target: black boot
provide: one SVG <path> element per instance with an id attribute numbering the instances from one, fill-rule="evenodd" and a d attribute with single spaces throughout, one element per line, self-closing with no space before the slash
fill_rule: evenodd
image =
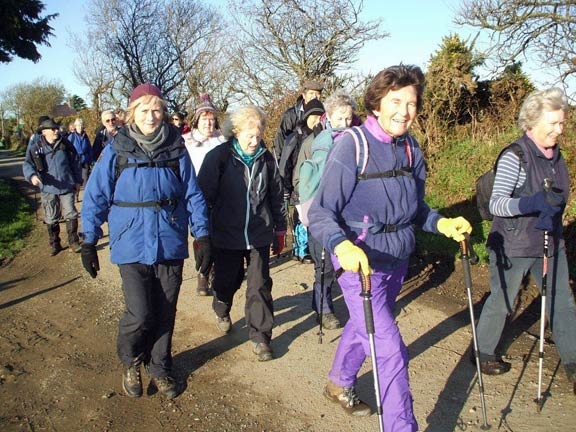
<path id="1" fill-rule="evenodd" d="M 143 392 L 142 385 L 140 366 L 141 366 L 141 359 L 136 359 L 128 366 L 124 365 L 122 380 L 123 390 L 127 396 L 136 398 L 141 397 Z"/>
<path id="2" fill-rule="evenodd" d="M 49 242 L 51 250 L 50 256 L 54 256 L 58 254 L 62 250 L 60 242 L 60 236 L 59 238 L 60 228 L 59 223 L 52 224 L 48 225 L 47 224 L 49 238 Z"/>
<path id="3" fill-rule="evenodd" d="M 78 234 L 78 219 L 72 219 L 66 221 L 66 226 L 68 237 L 69 247 L 73 252 L 78 253 L 81 251 L 81 247 Z"/>

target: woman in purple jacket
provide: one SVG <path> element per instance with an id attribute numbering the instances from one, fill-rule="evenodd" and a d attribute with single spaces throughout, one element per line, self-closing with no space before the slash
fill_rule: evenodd
<path id="1" fill-rule="evenodd" d="M 311 233 L 331 252 L 334 268 L 345 270 L 339 280 L 350 317 L 343 331 L 324 392 L 327 398 L 339 404 L 351 415 L 362 416 L 370 414 L 370 408 L 358 398 L 355 389 L 357 374 L 370 351 L 363 310 L 359 269 L 370 275 L 374 319 L 376 352 L 385 430 L 396 431 L 416 431 L 418 427 L 412 408 L 412 399 L 408 379 L 408 354 L 393 315 L 395 302 L 407 270 L 409 257 L 415 248 L 414 224 L 428 232 L 441 233 L 457 241 L 463 240 L 463 234 L 472 230 L 470 224 L 463 218 L 447 219 L 428 207 L 424 200 L 426 170 L 421 150 L 416 140 L 407 133 L 422 105 L 424 77 L 419 67 L 400 65 L 382 70 L 368 86 L 365 96 L 365 104 L 368 115 L 366 122 L 360 127 L 368 142 L 368 161 L 364 172 L 370 176 L 368 180 L 359 179 L 357 172 L 356 146 L 350 134 L 343 134 L 336 141 L 328 157 L 324 176 L 309 212 Z"/>

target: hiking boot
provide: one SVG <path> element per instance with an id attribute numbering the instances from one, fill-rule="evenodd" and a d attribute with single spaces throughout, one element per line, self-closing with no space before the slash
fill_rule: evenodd
<path id="1" fill-rule="evenodd" d="M 172 399 L 180 395 L 184 389 L 183 385 L 171 376 L 165 376 L 167 377 L 153 378 L 151 380 L 161 394 L 162 393 L 167 399 Z"/>
<path id="2" fill-rule="evenodd" d="M 200 273 L 198 273 L 197 282 L 197 295 L 200 296 L 206 296 L 208 295 L 210 290 L 209 287 L 209 282 L 208 277 L 207 277 Z"/>
<path id="3" fill-rule="evenodd" d="M 259 361 L 263 362 L 264 361 L 269 361 L 273 359 L 272 351 L 269 345 L 265 343 L 261 342 L 258 343 L 254 342 L 253 353 L 257 355 Z"/>
<path id="4" fill-rule="evenodd" d="M 128 366 L 124 366 L 124 370 L 122 380 L 123 389 L 126 395 L 130 397 L 136 398 L 141 397 L 143 392 L 140 368 L 141 363 L 137 361 Z"/>
<path id="5" fill-rule="evenodd" d="M 354 387 L 340 387 L 330 381 L 329 381 L 325 388 L 323 393 L 325 397 L 335 403 L 339 403 L 346 413 L 353 416 L 369 416 L 371 413 L 371 408 L 365 403 L 361 401 L 357 395 Z"/>
<path id="6" fill-rule="evenodd" d="M 50 256 L 54 256 L 58 254 L 61 250 L 62 252 L 62 248 L 60 243 L 55 243 L 51 245 L 51 249 Z"/>
<path id="7" fill-rule="evenodd" d="M 69 248 L 75 253 L 80 253 L 82 248 L 80 242 L 70 243 Z"/>
<path id="8" fill-rule="evenodd" d="M 329 330 L 333 330 L 341 328 L 341 324 L 337 317 L 336 317 L 334 313 L 325 313 L 323 314 L 322 315 L 322 328 L 325 329 Z M 316 321 L 319 325 L 320 321 L 320 316 L 321 315 L 317 314 Z"/>
<path id="9" fill-rule="evenodd" d="M 222 317 L 216 316 L 217 322 L 217 326 L 220 331 L 226 334 L 230 332 L 231 328 L 231 320 L 229 315 L 228 315 L 224 317 Z"/>
<path id="10" fill-rule="evenodd" d="M 500 360 L 493 360 L 489 361 L 481 361 L 480 366 L 481 372 L 486 375 L 496 376 L 497 375 L 501 375 L 510 371 L 511 367 L 511 363 Z M 476 364 L 475 361 L 474 359 L 474 364 Z"/>

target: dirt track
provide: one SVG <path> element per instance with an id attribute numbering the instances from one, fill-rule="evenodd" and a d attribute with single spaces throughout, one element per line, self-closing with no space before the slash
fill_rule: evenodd
<path id="1" fill-rule="evenodd" d="M 176 374 L 188 383 L 186 392 L 170 403 L 157 394 L 148 394 L 136 401 L 123 395 L 120 386 L 121 369 L 115 355 L 116 324 L 122 308 L 118 271 L 108 261 L 107 238 L 100 243 L 101 272 L 96 280 L 89 279 L 81 267 L 79 256 L 67 250 L 52 258 L 48 257 L 47 234 L 39 222 L 24 252 L 0 271 L 0 431 L 149 431 L 378 431 L 376 417 L 352 419 L 320 395 L 341 331 L 326 331 L 322 344 L 318 344 L 317 329 L 311 309 L 312 267 L 289 261 L 275 264 L 272 270 L 276 315 L 273 344 L 276 359 L 259 364 L 251 352 L 243 319 L 244 295 L 239 291 L 232 313 L 233 332 L 225 337 L 217 331 L 209 299 L 194 296 L 195 277 L 191 260 L 187 261 L 177 317 L 173 348 Z M 479 430 L 482 420 L 475 370 L 467 358 L 471 334 L 460 262 L 447 258 L 423 269 L 415 262 L 398 303 L 398 321 L 411 356 L 410 372 L 416 416 L 422 431 Z M 501 377 L 484 377 L 488 417 L 493 431 L 573 431 L 576 424 L 576 401 L 553 346 L 546 345 L 544 384 L 548 397 L 542 413 L 536 413 L 537 341 L 530 333 L 537 334 L 537 301 L 516 320 L 506 342 L 513 371 Z M 358 383 L 360 396 L 375 408 L 370 365 L 366 362 Z M 486 268 L 473 268 L 475 304 L 487 290 Z M 345 306 L 340 294 L 335 301 L 337 313 L 345 318 Z"/>

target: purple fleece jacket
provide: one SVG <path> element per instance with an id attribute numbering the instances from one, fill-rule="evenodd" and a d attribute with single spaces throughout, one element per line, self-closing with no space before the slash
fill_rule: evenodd
<path id="1" fill-rule="evenodd" d="M 365 221 L 397 225 L 413 224 L 428 232 L 438 233 L 437 222 L 442 217 L 436 210 L 432 210 L 424 201 L 426 172 L 422 152 L 417 142 L 412 138 L 413 145 L 411 151 L 407 151 L 407 135 L 394 139 L 385 133 L 374 116 L 370 116 L 361 128 L 368 140 L 369 152 L 366 174 L 388 171 L 412 165 L 413 169 L 413 177 L 401 176 L 357 181 L 356 176 L 357 161 L 355 144 L 350 134 L 343 134 L 338 137 L 328 156 L 322 180 L 309 212 L 311 234 L 332 253 L 337 245 L 347 239 L 357 243 L 367 254 L 370 264 L 374 269 L 393 269 L 413 252 L 415 245 L 414 229 L 412 225 L 391 233 L 367 234 L 361 241 L 357 240 L 363 229 L 347 227 L 346 221 L 360 222 Z M 413 163 L 409 162 L 411 156 Z"/>

